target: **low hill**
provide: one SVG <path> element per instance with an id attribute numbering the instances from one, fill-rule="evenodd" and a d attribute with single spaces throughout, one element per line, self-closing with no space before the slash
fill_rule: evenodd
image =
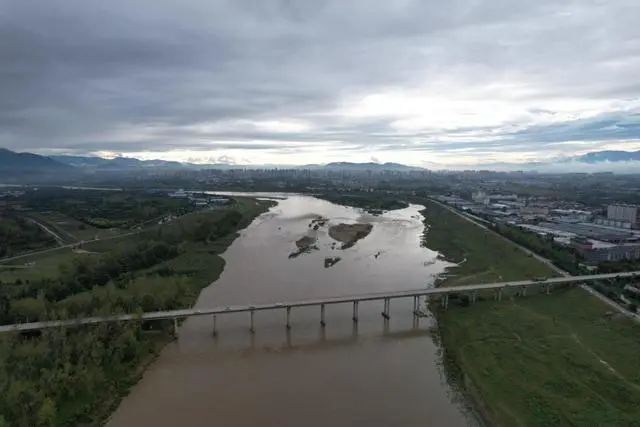
<path id="1" fill-rule="evenodd" d="M 347 170 L 359 171 L 368 170 L 381 171 L 385 170 L 394 171 L 402 171 L 423 170 L 422 168 L 396 163 L 386 162 L 388 163 L 377 163 L 371 162 L 363 163 L 341 162 L 333 162 L 325 165 L 324 169 Z"/>
<path id="2" fill-rule="evenodd" d="M 59 156 L 50 156 L 54 160 L 87 171 L 122 171 L 140 168 L 183 168 L 187 166 L 175 161 L 151 160 L 140 160 L 135 158 L 123 157 L 117 157 L 112 159 L 108 159 L 92 156 L 75 156 L 61 155 Z"/>
<path id="3" fill-rule="evenodd" d="M 51 158 L 30 153 L 19 153 L 4 148 L 0 148 L 0 178 L 6 181 L 14 181 L 26 178 L 32 178 L 53 175 L 59 175 L 59 176 L 71 174 L 77 172 L 75 168 L 71 166 L 57 161 Z"/>

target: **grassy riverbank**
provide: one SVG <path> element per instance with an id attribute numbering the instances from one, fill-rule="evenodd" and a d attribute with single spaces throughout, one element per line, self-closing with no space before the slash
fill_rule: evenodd
<path id="1" fill-rule="evenodd" d="M 477 400 L 482 413 L 496 426 L 640 426 L 640 373 L 637 369 L 637 356 L 640 352 L 640 328 L 625 318 L 606 315 L 609 310 L 602 302 L 579 289 L 556 290 L 550 296 L 531 294 L 526 297 L 511 296 L 497 303 L 489 298 L 467 307 L 451 303 L 448 311 L 438 311 L 439 333 L 451 377 Z M 552 274 L 548 267 L 512 247 L 509 243 L 461 218 L 432 202 L 426 202 L 425 221 L 430 227 L 425 240 L 428 247 L 439 251 L 452 261 L 467 260 L 460 266 L 450 270 L 453 275 L 444 282 L 451 285 L 502 279 L 507 280 Z"/>
<path id="2" fill-rule="evenodd" d="M 268 209 L 271 203 L 238 198 L 234 205 L 217 210 L 192 213 L 173 222 L 124 239 L 111 241 L 108 250 L 60 267 L 56 277 L 0 286 L 0 313 L 4 322 L 44 319 L 143 311 L 165 310 L 191 306 L 202 289 L 218 277 L 224 268 L 224 260 L 219 256 L 235 239 L 237 231 L 247 226 L 255 217 Z M 145 367 L 171 338 L 168 325 L 162 322 L 128 323 L 88 326 L 67 330 L 48 330 L 38 336 L 2 335 L 0 341 L 0 426 L 100 426 L 120 399 L 137 380 Z"/>
<path id="3" fill-rule="evenodd" d="M 347 193 L 330 193 L 316 194 L 315 197 L 337 204 L 347 206 L 364 209 L 366 211 L 373 214 L 380 214 L 386 211 L 408 208 L 408 204 L 404 201 L 400 200 L 395 196 L 391 195 L 380 195 L 382 194 L 371 195 L 371 193 L 354 191 Z"/>

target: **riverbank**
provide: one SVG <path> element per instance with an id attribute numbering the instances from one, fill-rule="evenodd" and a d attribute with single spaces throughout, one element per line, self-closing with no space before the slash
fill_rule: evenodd
<path id="1" fill-rule="evenodd" d="M 374 215 L 380 215 L 386 211 L 401 209 L 407 208 L 409 206 L 407 202 L 398 199 L 392 195 L 383 196 L 379 194 L 373 195 L 367 192 L 354 192 L 345 193 L 333 193 L 317 194 L 313 196 L 340 205 L 360 208 Z"/>
<path id="2" fill-rule="evenodd" d="M 607 306 L 579 288 L 556 290 L 549 296 L 530 293 L 526 298 L 507 294 L 500 303 L 489 298 L 479 298 L 477 303 L 469 305 L 467 300 L 453 298 L 447 311 L 434 308 L 448 376 L 471 401 L 489 424 L 505 427 L 514 426 L 637 425 L 640 421 L 640 374 L 637 370 L 637 355 L 640 350 L 640 329 L 627 319 L 609 315 Z M 451 286 L 491 281 L 524 279 L 536 276 L 553 276 L 550 269 L 497 236 L 455 215 L 433 202 L 426 201 L 423 213 L 427 227 L 424 240 L 426 246 L 442 253 L 444 257 L 453 262 L 467 261 L 459 266 L 450 269 L 449 276 L 439 283 Z"/>
<path id="3" fill-rule="evenodd" d="M 14 312 L 18 306 L 28 314 L 43 309 L 44 316 L 73 317 L 83 315 L 99 315 L 120 312 L 150 311 L 191 307 L 202 289 L 218 278 L 226 263 L 220 255 L 235 240 L 238 231 L 246 227 L 259 215 L 269 209 L 273 203 L 238 197 L 234 205 L 221 209 L 190 214 L 169 224 L 113 242 L 107 252 L 87 257 L 81 265 L 61 266 L 57 277 L 46 278 L 49 289 L 37 299 L 29 296 L 32 290 L 43 284 L 31 282 L 11 287 L 11 302 Z M 29 426 L 34 425 L 65 426 L 72 425 L 101 426 L 119 401 L 138 380 L 143 370 L 173 337 L 167 322 L 131 323 L 79 327 L 72 330 L 52 330 L 28 339 L 18 335 L 0 337 L 0 421 L 12 426 Z"/>

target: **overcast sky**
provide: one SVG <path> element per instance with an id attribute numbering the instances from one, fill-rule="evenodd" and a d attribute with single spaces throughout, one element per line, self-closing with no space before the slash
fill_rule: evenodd
<path id="1" fill-rule="evenodd" d="M 0 0 L 0 147 L 42 153 L 125 155 L 148 158 L 246 163 L 321 163 L 331 161 L 390 161 L 427 166 L 539 160 L 603 149 L 640 149 L 640 0 L 495 0 L 287 0 L 111 0 L 102 2 L 82 0 Z"/>

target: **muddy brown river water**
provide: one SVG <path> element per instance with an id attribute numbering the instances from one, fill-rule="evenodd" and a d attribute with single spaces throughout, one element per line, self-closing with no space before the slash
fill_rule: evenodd
<path id="1" fill-rule="evenodd" d="M 438 349 L 432 338 L 430 318 L 415 319 L 411 313 L 412 301 L 392 301 L 390 322 L 381 318 L 382 302 L 360 303 L 360 323 L 351 322 L 351 305 L 327 306 L 325 328 L 320 327 L 319 307 L 293 309 L 290 332 L 284 326 L 284 312 L 258 312 L 255 319 L 256 333 L 249 333 L 249 314 L 233 314 L 218 317 L 218 335 L 213 338 L 211 317 L 190 318 L 181 325 L 178 339 L 167 346 L 106 424 L 110 427 L 148 426 L 162 427 L 247 426 L 371 426 L 464 426 L 477 425 L 445 380 Z M 375 217 L 356 209 L 336 205 L 307 196 L 288 196 L 269 212 L 256 219 L 229 248 L 224 255 L 227 265 L 219 280 L 204 290 L 196 303 L 197 308 L 286 301 L 317 297 L 351 295 L 392 290 L 416 289 L 431 286 L 436 275 L 444 271 L 447 264 L 437 259 L 437 253 L 420 246 L 423 227 L 418 205 Z M 341 250 L 328 235 L 328 225 L 366 221 L 373 224 L 373 232 L 349 249 Z M 287 256 L 296 249 L 295 241 L 309 233 L 317 237 L 319 249 L 292 259 Z M 330 223 L 314 232 L 308 224 L 318 215 L 328 218 Z M 339 256 L 341 261 L 325 269 L 324 258 Z"/>

